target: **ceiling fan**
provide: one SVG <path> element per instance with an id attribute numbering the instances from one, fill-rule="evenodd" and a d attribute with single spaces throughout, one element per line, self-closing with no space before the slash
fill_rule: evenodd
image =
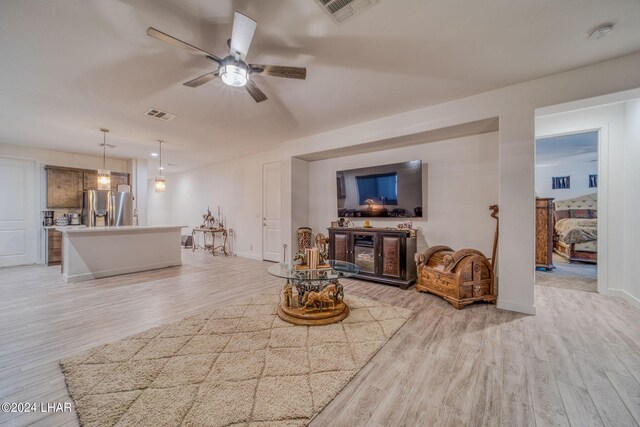
<path id="1" fill-rule="evenodd" d="M 217 63 L 218 69 L 184 83 L 187 87 L 197 87 L 215 79 L 218 75 L 224 83 L 233 87 L 244 87 L 257 103 L 268 99 L 262 91 L 252 80 L 252 75 L 260 75 L 299 79 L 305 80 L 306 76 L 306 68 L 285 66 L 257 64 L 247 64 L 245 60 L 248 52 L 257 26 L 257 22 L 245 15 L 235 11 L 231 37 L 227 42 L 230 52 L 225 58 L 221 58 L 152 27 L 147 28 L 147 35 L 169 44 L 180 47 Z"/>

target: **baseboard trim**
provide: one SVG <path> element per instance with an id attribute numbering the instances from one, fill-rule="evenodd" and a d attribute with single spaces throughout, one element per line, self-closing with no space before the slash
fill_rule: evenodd
<path id="1" fill-rule="evenodd" d="M 517 312 L 532 315 L 536 315 L 536 310 L 535 305 L 524 305 L 517 303 L 502 300 L 498 298 L 497 307 L 500 309 Z"/>
<path id="2" fill-rule="evenodd" d="M 240 252 L 235 252 L 234 254 L 237 256 L 249 259 L 260 261 L 262 261 L 262 257 L 250 253 Z"/>
<path id="3" fill-rule="evenodd" d="M 75 283 L 95 279 L 115 276 L 146 271 L 154 270 L 171 267 L 182 266 L 182 260 L 178 260 L 176 261 L 166 262 L 155 264 L 151 264 L 140 266 L 134 266 L 101 271 L 95 272 L 72 275 L 63 274 L 63 279 L 68 283 Z"/>
<path id="4" fill-rule="evenodd" d="M 626 291 L 619 289 L 607 289 L 604 295 L 610 296 L 619 297 L 630 303 L 632 305 L 640 309 L 640 299 L 635 297 Z"/>

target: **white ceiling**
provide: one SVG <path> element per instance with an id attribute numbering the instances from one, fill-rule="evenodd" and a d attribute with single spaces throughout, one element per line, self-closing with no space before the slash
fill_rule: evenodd
<path id="1" fill-rule="evenodd" d="M 636 0 L 485 0 L 481 1 L 423 0 L 385 0 L 341 25 L 334 23 L 313 0 L 234 1 L 230 0 L 54 0 L 1 0 L 0 15 L 0 142 L 99 155 L 100 127 L 112 128 L 107 141 L 118 146 L 109 155 L 120 157 L 148 157 L 157 138 L 166 139 L 165 162 L 177 163 L 176 171 L 219 160 L 265 151 L 284 141 L 501 87 L 616 57 L 640 50 L 640 2 Z M 208 61 L 146 36 L 147 27 L 152 26 L 224 57 L 234 8 L 259 21 L 248 62 L 308 67 L 307 81 L 258 76 L 254 79 L 270 99 L 257 105 L 246 92 L 213 82 L 197 88 L 183 87 L 182 83 L 216 68 Z M 587 31 L 604 22 L 616 23 L 614 34 L 593 42 L 586 39 Z M 152 106 L 179 116 L 167 123 L 143 116 Z"/>
<path id="2" fill-rule="evenodd" d="M 560 164 L 564 164 L 569 157 L 576 162 L 593 162 L 597 161 L 598 142 L 598 131 L 587 132 L 542 138 L 536 140 L 536 167 L 543 167 L 554 166 Z"/>

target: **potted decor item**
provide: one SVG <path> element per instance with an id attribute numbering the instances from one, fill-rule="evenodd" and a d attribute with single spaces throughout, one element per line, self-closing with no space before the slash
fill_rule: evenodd
<path id="1" fill-rule="evenodd" d="M 296 265 L 306 265 L 305 252 L 299 252 L 295 254 L 293 258 L 293 264 Z"/>

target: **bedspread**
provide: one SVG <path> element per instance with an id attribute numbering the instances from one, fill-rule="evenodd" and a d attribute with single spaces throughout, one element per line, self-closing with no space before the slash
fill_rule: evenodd
<path id="1" fill-rule="evenodd" d="M 587 242 L 597 240 L 597 219 L 568 218 L 564 218 L 556 221 L 555 230 L 559 239 L 559 240 L 567 244 Z"/>

